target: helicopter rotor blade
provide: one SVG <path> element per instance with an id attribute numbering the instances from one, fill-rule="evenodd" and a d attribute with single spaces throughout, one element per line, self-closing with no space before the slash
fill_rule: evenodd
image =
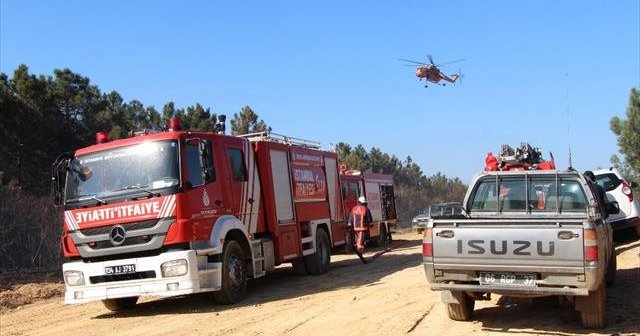
<path id="1" fill-rule="evenodd" d="M 467 59 L 458 59 L 456 60 L 447 62 L 440 64 L 437 65 L 438 67 L 454 63 L 464 61 Z"/>
<path id="2" fill-rule="evenodd" d="M 432 55 L 427 55 L 429 60 L 431 64 L 431 65 L 435 65 L 434 61 L 433 60 Z"/>
<path id="3" fill-rule="evenodd" d="M 400 61 L 410 62 L 411 63 L 423 65 L 427 65 L 427 64 L 420 62 L 415 61 L 406 59 L 401 59 L 399 58 Z"/>

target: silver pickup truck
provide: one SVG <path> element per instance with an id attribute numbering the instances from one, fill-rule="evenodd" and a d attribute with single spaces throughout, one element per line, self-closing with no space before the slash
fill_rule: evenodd
<path id="1" fill-rule="evenodd" d="M 606 219 L 608 213 L 617 213 L 615 204 L 605 206 L 599 203 L 597 187 L 574 170 L 535 170 L 531 171 L 497 171 L 480 173 L 473 180 L 464 199 L 465 219 L 435 219 L 428 222 L 423 241 L 423 258 L 426 276 L 432 290 L 442 291 L 442 301 L 446 303 L 449 317 L 454 320 L 468 320 L 473 312 L 475 300 L 487 300 L 492 292 L 506 296 L 533 297 L 554 295 L 563 296 L 575 304 L 575 309 L 580 312 L 582 322 L 586 327 L 599 328 L 605 326 L 605 284 L 612 285 L 615 279 L 616 267 L 616 256 L 612 240 L 612 230 Z"/>

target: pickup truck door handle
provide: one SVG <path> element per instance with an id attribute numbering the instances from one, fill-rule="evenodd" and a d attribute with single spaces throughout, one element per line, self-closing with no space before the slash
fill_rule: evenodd
<path id="1" fill-rule="evenodd" d="M 579 237 L 579 234 L 571 232 L 572 231 L 561 231 L 559 232 L 558 233 L 558 238 L 561 239 L 570 239 Z"/>
<path id="2" fill-rule="evenodd" d="M 454 236 L 454 231 L 450 230 L 444 230 L 439 232 L 438 233 L 437 231 L 436 236 L 446 238 L 453 238 Z"/>

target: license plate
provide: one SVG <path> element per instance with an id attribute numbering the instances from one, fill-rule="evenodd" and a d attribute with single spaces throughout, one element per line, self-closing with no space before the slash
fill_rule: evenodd
<path id="1" fill-rule="evenodd" d="M 128 265 L 107 266 L 105 268 L 105 275 L 113 275 L 126 274 L 135 273 L 136 269 L 135 264 L 126 264 Z"/>
<path id="2" fill-rule="evenodd" d="M 480 285 L 510 285 L 531 286 L 535 286 L 536 278 L 535 274 L 508 273 L 507 273 L 480 272 Z"/>

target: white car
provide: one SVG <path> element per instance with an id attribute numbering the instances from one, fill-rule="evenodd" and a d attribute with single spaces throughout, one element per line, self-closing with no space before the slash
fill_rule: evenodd
<path id="1" fill-rule="evenodd" d="M 620 211 L 619 213 L 610 215 L 608 219 L 614 230 L 619 230 L 630 227 L 634 227 L 639 237 L 640 235 L 640 197 L 639 193 L 634 193 L 633 189 L 638 187 L 637 182 L 630 182 L 626 181 L 616 168 L 594 170 L 593 172 L 596 178 L 596 183 L 605 190 L 609 201 L 617 201 Z"/>

